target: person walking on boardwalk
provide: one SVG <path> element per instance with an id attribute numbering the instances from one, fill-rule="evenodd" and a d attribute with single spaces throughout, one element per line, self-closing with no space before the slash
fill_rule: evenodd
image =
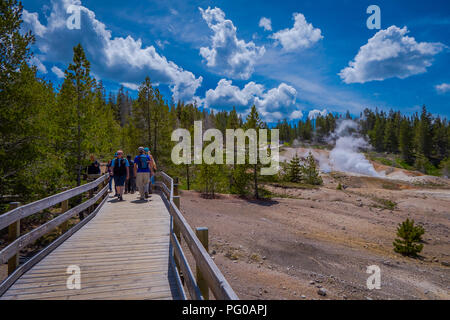
<path id="1" fill-rule="evenodd" d="M 109 192 L 112 192 L 112 181 L 113 183 L 112 172 L 111 165 L 113 160 L 109 160 L 107 164 L 105 173 L 109 173 L 110 176 L 109 181 Z M 115 186 L 115 195 L 113 196 L 117 196 L 117 191 Z M 114 154 L 114 159 L 117 158 L 117 153 Z"/>
<path id="2" fill-rule="evenodd" d="M 132 159 L 131 155 L 127 155 L 127 159 L 129 164 L 129 179 L 126 181 L 125 186 L 125 194 L 128 193 L 134 194 L 134 193 L 136 189 L 136 178 L 134 174 L 134 161 L 130 159 Z"/>
<path id="3" fill-rule="evenodd" d="M 87 175 L 97 175 L 101 174 L 100 163 L 95 159 L 94 155 L 91 155 L 90 158 L 91 163 L 88 167 Z"/>
<path id="4" fill-rule="evenodd" d="M 151 154 L 150 150 L 148 147 L 144 149 L 146 153 L 149 156 L 150 160 L 150 178 L 148 186 L 148 189 L 149 193 L 152 193 L 152 186 L 154 183 L 155 176 L 156 170 L 156 164 L 154 158 Z"/>
<path id="5" fill-rule="evenodd" d="M 117 153 L 117 158 L 113 160 L 111 166 L 115 184 L 117 188 L 118 198 L 119 201 L 123 201 L 124 186 L 125 182 L 125 181 L 129 179 L 129 164 L 127 160 L 123 158 L 123 152 L 124 151 L 120 150 Z"/>
<path id="6" fill-rule="evenodd" d="M 144 198 L 148 198 L 148 185 L 150 177 L 150 158 L 146 153 L 143 147 L 138 148 L 139 153 L 134 160 L 134 168 L 136 179 L 136 183 L 138 190 L 140 194 L 140 199 L 144 201 Z"/>

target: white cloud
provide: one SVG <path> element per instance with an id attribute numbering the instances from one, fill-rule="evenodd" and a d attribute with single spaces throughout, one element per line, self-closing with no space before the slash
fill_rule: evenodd
<path id="1" fill-rule="evenodd" d="M 158 40 L 160 39 L 156 40 L 155 42 L 159 48 L 164 49 L 166 45 L 170 44 L 169 43 L 169 41 L 165 40 Z"/>
<path id="2" fill-rule="evenodd" d="M 113 37 L 111 31 L 100 21 L 96 19 L 95 13 L 85 7 L 81 6 L 81 30 L 69 30 L 66 26 L 66 20 L 68 16 L 66 12 L 67 7 L 71 4 L 81 5 L 82 1 L 68 0 L 51 0 L 52 6 L 50 15 L 47 19 L 47 26 L 42 28 L 36 14 L 28 14 L 28 24 L 33 30 L 40 29 L 40 34 L 36 33 L 37 37 L 36 44 L 41 52 L 45 54 L 45 60 L 67 64 L 72 60 L 73 48 L 78 42 L 82 44 L 91 63 L 92 71 L 104 79 L 111 79 L 118 82 L 137 83 L 142 81 L 148 74 L 153 81 L 168 85 L 172 91 L 174 100 L 191 101 L 202 82 L 202 77 L 197 77 L 191 72 L 185 70 L 158 53 L 154 46 L 144 46 L 141 39 L 135 39 L 130 36 L 124 37 Z"/>
<path id="3" fill-rule="evenodd" d="M 315 109 L 313 110 L 311 110 L 308 114 L 308 118 L 311 120 L 315 119 L 319 116 L 323 116 L 322 117 L 327 115 L 327 111 L 328 110 L 324 109 L 322 111 Z"/>
<path id="4" fill-rule="evenodd" d="M 299 49 L 309 48 L 315 43 L 322 39 L 321 30 L 317 28 L 314 28 L 312 24 L 307 22 L 303 14 L 299 13 L 293 13 L 294 22 L 294 26 L 290 29 L 284 29 L 272 34 L 270 37 L 280 43 L 285 51 L 293 51 Z"/>
<path id="5" fill-rule="evenodd" d="M 266 31 L 272 31 L 271 19 L 270 18 L 262 17 L 259 22 L 259 27 L 265 28 L 263 29 Z"/>
<path id="6" fill-rule="evenodd" d="M 206 9 L 199 8 L 203 18 L 206 22 L 209 28 L 213 31 L 211 47 L 200 47 L 200 54 L 206 61 L 208 67 L 212 67 L 220 73 L 228 76 L 232 78 L 244 79 L 245 80 L 249 78 L 253 72 L 256 60 L 264 54 L 266 48 L 256 46 L 253 41 L 246 42 L 237 38 L 236 32 L 237 30 L 232 21 L 225 18 L 225 13 L 219 8 L 212 9 L 209 7 Z"/>
<path id="7" fill-rule="evenodd" d="M 363 83 L 375 80 L 382 80 L 395 77 L 403 79 L 416 74 L 425 73 L 427 67 L 431 66 L 433 56 L 440 52 L 445 47 L 442 43 L 418 42 L 412 37 L 405 35 L 409 32 L 406 27 L 400 28 L 392 26 L 386 29 L 378 31 L 373 37 L 368 40 L 368 43 L 361 47 L 354 60 L 349 62 L 349 66 L 342 70 L 339 74 L 345 83 Z"/>
<path id="8" fill-rule="evenodd" d="M 450 92 L 450 83 L 443 83 L 439 85 L 436 85 L 435 87 L 438 93 L 444 94 L 445 93 Z"/>
<path id="9" fill-rule="evenodd" d="M 38 57 L 33 55 L 30 59 L 30 64 L 36 67 L 38 71 L 44 74 L 48 74 L 46 73 L 48 72 L 45 66 L 40 60 Z"/>
<path id="10" fill-rule="evenodd" d="M 126 88 L 130 89 L 134 91 L 138 91 L 139 89 L 139 85 L 137 84 L 124 82 L 120 84 L 122 85 L 122 86 Z"/>
<path id="11" fill-rule="evenodd" d="M 289 117 L 290 120 L 299 119 L 300 119 L 304 116 L 303 115 L 302 111 L 298 110 L 294 110 L 296 111 L 293 111 Z"/>
<path id="12" fill-rule="evenodd" d="M 25 9 L 23 9 L 22 18 L 24 22 L 32 26 L 33 27 L 32 29 L 33 33 L 41 37 L 43 36 L 46 31 L 46 27 L 41 24 L 38 17 L 38 13 L 30 13 Z"/>
<path id="13" fill-rule="evenodd" d="M 251 106 L 255 105 L 264 120 L 271 122 L 286 118 L 296 118 L 301 114 L 296 104 L 296 99 L 297 91 L 292 87 L 282 82 L 278 87 L 268 90 L 262 85 L 252 81 L 247 83 L 242 90 L 237 86 L 233 85 L 231 80 L 221 79 L 215 89 L 210 89 L 206 92 L 205 97 L 202 101 L 205 107 L 216 109 L 222 107 L 229 108 L 234 105 L 240 113 L 246 113 Z"/>
<path id="14" fill-rule="evenodd" d="M 57 66 L 53 66 L 51 69 L 52 72 L 59 78 L 63 78 L 65 77 L 65 73 L 59 68 Z"/>

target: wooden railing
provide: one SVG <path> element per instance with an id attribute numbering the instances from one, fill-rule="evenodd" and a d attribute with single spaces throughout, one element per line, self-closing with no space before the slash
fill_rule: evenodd
<path id="1" fill-rule="evenodd" d="M 192 299 L 199 300 L 208 299 L 209 288 L 217 300 L 235 300 L 239 299 L 231 287 L 210 256 L 207 250 L 207 229 L 203 228 L 199 228 L 196 235 L 180 211 L 180 199 L 178 191 L 178 178 L 173 179 L 164 172 L 158 172 L 158 177 L 157 186 L 161 189 L 163 198 L 165 201 L 171 215 L 172 224 L 171 222 L 170 239 L 173 249 L 172 251 L 178 273 L 182 275 L 190 296 Z M 182 235 L 195 261 L 197 270 L 195 279 L 181 246 L 181 235 Z M 202 237 L 203 243 L 198 239 Z"/>
<path id="2" fill-rule="evenodd" d="M 103 203 L 107 200 L 108 183 L 108 173 L 93 181 L 80 186 L 43 199 L 21 206 L 17 203 L 12 203 L 13 210 L 0 215 L 0 229 L 9 228 L 8 238 L 9 244 L 0 251 L 0 264 L 8 262 L 8 276 L 4 281 L 0 283 L 0 296 L 23 274 L 84 225 L 97 213 Z M 33 242 L 60 226 L 62 227 L 63 234 L 50 244 L 23 264 L 19 266 L 19 256 L 20 250 Z M 59 215 L 55 218 L 39 226 L 25 234 L 20 235 L 20 220 L 49 208 L 56 206 L 61 203 L 61 210 Z M 88 192 L 88 200 L 68 210 L 68 203 L 69 199 L 79 196 Z M 71 228 L 67 230 L 67 226 L 68 220 L 78 214 L 81 221 Z M 86 218 L 82 213 L 86 211 L 90 213 Z M 95 195 L 95 189 L 98 189 Z"/>

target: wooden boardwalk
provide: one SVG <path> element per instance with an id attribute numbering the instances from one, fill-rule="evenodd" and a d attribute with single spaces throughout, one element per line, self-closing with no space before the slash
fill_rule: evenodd
<path id="1" fill-rule="evenodd" d="M 1 296 L 0 300 L 11 299 L 180 299 L 175 270 L 170 262 L 170 215 L 160 195 L 154 193 L 148 203 L 137 200 L 138 194 L 123 196 L 126 201 L 118 202 L 111 197 L 93 219 L 23 275 Z M 81 273 L 81 289 L 68 289 L 66 283 L 69 276 L 66 269 L 72 265 L 79 266 Z"/>

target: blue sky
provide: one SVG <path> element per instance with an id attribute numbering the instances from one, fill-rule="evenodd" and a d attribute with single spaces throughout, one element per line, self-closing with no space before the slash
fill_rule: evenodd
<path id="1" fill-rule="evenodd" d="M 271 122 L 286 118 L 292 120 L 307 116 L 313 110 L 358 113 L 365 108 L 397 109 L 407 113 L 417 112 L 424 103 L 432 113 L 450 117 L 450 2 L 445 0 L 421 1 L 351 1 L 347 0 L 277 1 L 162 1 L 132 0 L 127 1 L 61 0 L 38 1 L 24 0 L 24 28 L 33 30 L 36 36 L 34 61 L 42 77 L 58 84 L 62 82 L 61 76 L 71 59 L 73 46 L 80 42 L 86 50 L 94 75 L 103 82 L 108 91 L 116 91 L 123 84 L 134 97 L 137 87 L 147 74 L 168 99 L 195 101 L 204 107 L 219 110 L 229 110 L 234 106 L 243 114 L 254 103 L 266 121 Z M 367 6 L 377 4 L 381 11 L 381 29 L 367 29 L 366 22 L 369 16 L 366 12 Z M 81 10 L 80 30 L 67 28 L 66 21 L 69 17 L 67 9 L 72 4 Z"/>

